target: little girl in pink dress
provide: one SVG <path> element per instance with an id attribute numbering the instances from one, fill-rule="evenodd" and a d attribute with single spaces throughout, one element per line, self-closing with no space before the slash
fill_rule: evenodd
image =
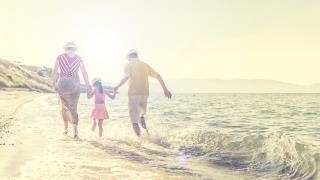
<path id="1" fill-rule="evenodd" d="M 95 130 L 97 123 L 97 121 L 98 119 L 99 135 L 101 138 L 103 131 L 103 121 L 107 119 L 109 119 L 109 117 L 105 104 L 105 96 L 106 94 L 109 98 L 114 99 L 115 97 L 115 93 L 111 94 L 105 91 L 104 90 L 100 79 L 98 78 L 94 78 L 92 81 L 94 88 L 91 93 L 90 91 L 87 95 L 89 99 L 93 97 L 94 95 L 94 99 L 95 105 L 91 116 L 93 120 L 92 131 L 96 131 Z"/>

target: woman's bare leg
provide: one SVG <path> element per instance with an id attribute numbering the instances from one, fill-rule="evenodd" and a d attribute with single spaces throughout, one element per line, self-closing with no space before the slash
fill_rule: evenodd
<path id="1" fill-rule="evenodd" d="M 73 116 L 73 120 L 72 123 L 73 121 L 74 134 L 74 138 L 78 138 L 78 115 L 76 111 L 72 111 L 73 113 L 71 114 L 73 114 L 72 118 Z"/>
<path id="2" fill-rule="evenodd" d="M 61 110 L 62 118 L 63 116 L 64 126 L 64 130 L 63 134 L 67 135 L 68 133 L 68 124 L 70 120 L 70 114 L 68 114 L 68 112 L 65 107 L 62 106 Z"/>
<path id="3" fill-rule="evenodd" d="M 78 125 L 77 124 L 73 124 L 74 132 L 74 138 L 78 138 Z"/>
<path id="4" fill-rule="evenodd" d="M 69 110 L 72 116 L 72 121 L 74 129 L 74 138 L 78 138 L 78 125 L 79 117 L 77 112 L 77 108 L 78 102 L 80 96 L 80 92 L 81 91 L 77 92 L 71 95 L 72 97 L 73 103 L 72 101 L 69 105 Z"/>
<path id="5" fill-rule="evenodd" d="M 95 131 L 96 127 L 96 119 L 93 119 L 93 122 L 91 130 L 94 131 Z"/>
<path id="6" fill-rule="evenodd" d="M 99 127 L 99 135 L 101 138 L 103 131 L 103 120 L 99 119 L 98 125 Z"/>
<path id="7" fill-rule="evenodd" d="M 68 133 L 68 121 L 64 120 L 64 134 L 67 135 Z"/>

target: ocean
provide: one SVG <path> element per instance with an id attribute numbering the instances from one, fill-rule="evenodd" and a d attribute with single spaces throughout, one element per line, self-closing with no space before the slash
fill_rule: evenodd
<path id="1" fill-rule="evenodd" d="M 144 134 L 141 142 L 137 141 L 131 127 L 128 115 L 126 94 L 121 94 L 114 100 L 108 100 L 106 105 L 111 119 L 104 121 L 104 133 L 102 138 L 98 138 L 98 132 L 91 132 L 91 121 L 90 116 L 93 105 L 92 100 L 87 100 L 85 94 L 81 96 L 79 107 L 80 120 L 79 125 L 79 140 L 74 140 L 71 133 L 66 137 L 62 135 L 63 129 L 63 122 L 59 113 L 58 100 L 57 95 L 46 95 L 22 107 L 19 111 L 20 118 L 32 117 L 31 121 L 20 126 L 25 131 L 20 135 L 22 140 L 35 135 L 43 147 L 34 147 L 31 153 L 36 153 L 36 158 L 27 159 L 21 169 L 21 179 L 42 179 L 46 177 L 53 179 L 228 179 L 228 175 L 244 179 L 305 179 L 315 180 L 320 178 L 320 94 L 175 94 L 171 100 L 164 98 L 162 94 L 152 94 L 149 99 L 146 121 L 151 135 L 148 137 Z"/>

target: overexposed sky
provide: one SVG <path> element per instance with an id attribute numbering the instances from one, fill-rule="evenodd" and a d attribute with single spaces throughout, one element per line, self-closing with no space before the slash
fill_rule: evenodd
<path id="1" fill-rule="evenodd" d="M 302 84 L 320 83 L 320 50 L 320 1 L 316 0 L 190 0 L 27 0 L 0 0 L 0 58 L 14 60 L 19 60 L 26 64 L 52 66 L 58 54 L 62 53 L 62 47 L 66 41 L 75 41 L 79 46 L 79 55 L 82 56 L 87 66 L 90 77 L 99 76 L 105 81 L 118 81 L 122 76 L 126 52 L 133 47 L 139 51 L 143 60 L 150 64 L 166 78 L 170 79 L 183 78 L 251 78 L 270 79 Z"/>

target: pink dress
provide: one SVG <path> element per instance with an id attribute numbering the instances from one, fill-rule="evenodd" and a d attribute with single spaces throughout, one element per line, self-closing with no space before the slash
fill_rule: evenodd
<path id="1" fill-rule="evenodd" d="M 105 104 L 105 94 L 103 93 L 99 93 L 97 90 L 94 95 L 95 97 L 95 105 L 93 110 L 92 113 L 91 117 L 95 119 L 102 120 L 109 119 L 109 117 Z"/>

